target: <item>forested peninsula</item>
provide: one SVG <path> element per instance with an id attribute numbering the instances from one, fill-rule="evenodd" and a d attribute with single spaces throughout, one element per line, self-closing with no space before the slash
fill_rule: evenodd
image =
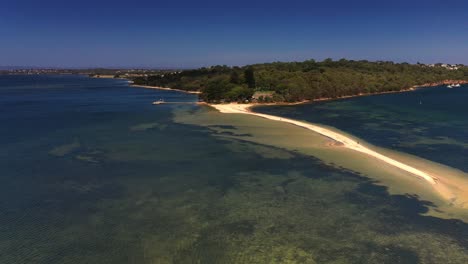
<path id="1" fill-rule="evenodd" d="M 430 65 L 422 64 L 397 63 L 386 61 L 373 62 L 364 60 L 356 61 L 343 59 L 336 61 L 326 59 L 320 62 L 313 60 L 309 60 L 302 62 L 279 62 L 249 65 L 242 67 L 214 66 L 197 69 L 169 72 L 153 75 L 133 78 L 134 85 L 174 88 L 189 91 L 199 91 L 201 100 L 212 103 L 235 102 L 296 102 L 308 100 L 329 99 L 368 94 L 403 91 L 419 86 L 428 86 L 449 83 L 468 83 L 468 67 L 461 65 L 447 67 L 445 64 L 434 64 Z"/>

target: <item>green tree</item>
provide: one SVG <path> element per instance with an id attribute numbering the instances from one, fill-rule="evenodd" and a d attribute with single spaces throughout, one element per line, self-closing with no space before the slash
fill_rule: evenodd
<path id="1" fill-rule="evenodd" d="M 240 84 L 241 82 L 239 74 L 236 70 L 233 70 L 230 75 L 230 82 L 234 84 Z"/>
<path id="2" fill-rule="evenodd" d="M 226 99 L 228 99 L 230 101 L 242 102 L 246 100 L 250 100 L 253 94 L 253 90 L 249 88 L 240 86 L 236 86 L 226 93 Z"/>
<path id="3" fill-rule="evenodd" d="M 202 89 L 202 93 L 201 95 L 202 99 L 203 99 L 208 102 L 217 102 L 226 99 L 226 93 L 230 91 L 231 90 L 233 85 L 228 82 L 229 81 L 221 77 L 217 77 L 207 82 L 206 86 Z"/>
<path id="4" fill-rule="evenodd" d="M 374 62 L 363 60 L 358 61 L 342 59 L 338 61 L 327 59 L 321 62 L 310 60 L 303 62 L 278 62 L 231 68 L 223 65 L 183 71 L 169 71 L 157 73 L 146 77 L 137 77 L 133 79 L 135 84 L 176 88 L 187 90 L 202 91 L 201 98 L 211 102 L 228 101 L 239 101 L 250 99 L 253 88 L 275 92 L 274 101 L 292 101 L 325 97 L 333 98 L 364 93 L 375 93 L 387 91 L 399 91 L 413 86 L 429 83 L 435 83 L 445 80 L 468 80 L 468 67 L 462 67 L 458 70 L 448 70 L 441 66 L 429 67 L 422 64 L 395 63 L 386 61 L 380 61 Z"/>
<path id="5" fill-rule="evenodd" d="M 247 67 L 247 68 L 244 72 L 245 83 L 247 84 L 248 88 L 255 88 L 256 85 L 255 76 L 254 68 L 251 66 L 249 67 Z"/>

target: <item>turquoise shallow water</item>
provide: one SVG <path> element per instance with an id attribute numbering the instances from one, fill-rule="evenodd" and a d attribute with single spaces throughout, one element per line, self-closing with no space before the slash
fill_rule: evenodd
<path id="1" fill-rule="evenodd" d="M 123 80 L 90 79 L 80 76 L 0 76 L 0 263 L 447 263 L 466 263 L 468 246 L 468 225 L 459 220 L 445 220 L 422 215 L 432 204 L 411 195 L 389 195 L 385 187 L 375 185 L 373 181 L 356 173 L 327 166 L 319 160 L 292 152 L 285 158 L 278 154 L 286 151 L 267 146 L 261 146 L 238 139 L 221 137 L 206 127 L 176 123 L 173 119 L 174 111 L 191 113 L 210 111 L 195 105 L 166 104 L 154 107 L 151 102 L 162 97 L 167 101 L 196 102 L 196 96 L 173 92 L 132 88 Z M 271 154 L 266 156 L 251 150 L 259 147 Z M 223 127 L 235 131 L 236 127 Z"/>

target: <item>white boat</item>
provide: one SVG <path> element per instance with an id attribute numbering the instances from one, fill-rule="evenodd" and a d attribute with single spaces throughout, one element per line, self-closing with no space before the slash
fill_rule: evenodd
<path id="1" fill-rule="evenodd" d="M 155 101 L 151 104 L 156 105 L 163 104 L 164 102 L 164 100 L 162 99 L 157 100 L 159 101 Z"/>
<path id="2" fill-rule="evenodd" d="M 447 88 L 453 88 L 453 86 L 452 85 L 448 85 Z"/>
<path id="3" fill-rule="evenodd" d="M 460 87 L 462 85 L 458 84 L 454 84 L 451 86 L 456 87 Z"/>

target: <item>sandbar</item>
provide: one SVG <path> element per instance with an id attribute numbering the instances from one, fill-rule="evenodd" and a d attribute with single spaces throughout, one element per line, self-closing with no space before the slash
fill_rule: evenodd
<path id="1" fill-rule="evenodd" d="M 346 135 L 321 126 L 305 122 L 277 116 L 259 113 L 251 111 L 251 107 L 255 106 L 255 104 L 243 104 L 232 103 L 228 104 L 208 104 L 222 113 L 235 114 L 245 114 L 252 115 L 271 120 L 288 123 L 297 126 L 307 129 L 331 139 L 336 142 L 335 146 L 347 148 L 370 156 L 380 161 L 402 170 L 424 181 L 434 188 L 434 189 L 440 196 L 454 205 L 456 204 L 460 207 L 465 208 L 467 205 L 464 199 L 456 194 L 463 190 L 452 190 L 452 186 L 457 186 L 457 181 L 451 182 L 450 178 L 435 174 L 419 169 L 378 152 L 363 145 L 358 141 Z"/>

